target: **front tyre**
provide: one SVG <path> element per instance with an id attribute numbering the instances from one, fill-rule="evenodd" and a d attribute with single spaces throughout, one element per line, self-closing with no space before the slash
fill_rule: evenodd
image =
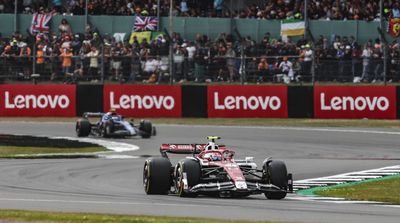
<path id="1" fill-rule="evenodd" d="M 272 199 L 277 200 L 282 199 L 286 197 L 287 192 L 286 192 L 288 184 L 287 174 L 287 170 L 286 166 L 284 162 L 279 160 L 273 160 L 269 162 L 268 162 L 263 165 L 263 171 L 265 174 L 265 178 L 267 181 L 267 183 L 272 184 L 278 187 L 284 191 L 280 191 L 266 192 L 265 195 L 268 199 Z"/>
<path id="2" fill-rule="evenodd" d="M 200 182 L 201 175 L 201 171 L 200 164 L 196 160 L 190 159 L 184 159 L 178 163 L 175 169 L 175 186 L 177 194 L 181 197 L 194 197 L 197 195 L 194 193 L 189 193 L 188 194 L 187 189 L 192 187 L 196 185 Z M 186 185 L 189 188 L 185 188 Z"/>
<path id="3" fill-rule="evenodd" d="M 91 131 L 91 125 L 88 119 L 82 118 L 83 119 L 79 119 L 76 123 L 76 133 L 78 137 L 85 137 L 89 136 L 89 135 Z"/>
<path id="4" fill-rule="evenodd" d="M 105 123 L 104 124 L 104 125 L 102 129 L 102 135 L 104 138 L 108 138 L 111 137 L 111 136 L 114 131 L 114 123 L 110 121 L 109 121 Z"/>
<path id="5" fill-rule="evenodd" d="M 141 133 L 141 137 L 144 138 L 150 138 L 152 134 L 153 130 L 152 123 L 150 121 L 146 120 L 141 120 L 140 124 L 139 125 L 139 129 Z"/>
<path id="6" fill-rule="evenodd" d="M 160 194 L 164 195 L 169 193 L 171 186 L 171 162 L 166 158 L 151 158 L 146 160 L 144 165 L 143 174 L 143 184 L 146 194 Z"/>

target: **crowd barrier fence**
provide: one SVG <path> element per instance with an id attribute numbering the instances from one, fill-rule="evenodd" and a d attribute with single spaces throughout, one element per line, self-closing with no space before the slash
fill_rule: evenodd
<path id="1" fill-rule="evenodd" d="M 36 56 L 0 56 L 0 81 L 5 82 L 26 81 L 64 83 L 75 84 L 79 82 L 88 82 L 103 83 L 107 82 L 130 83 L 167 83 L 190 82 L 214 82 L 259 83 L 307 83 L 318 82 L 322 83 L 333 82 L 374 82 L 386 84 L 382 81 L 396 82 L 400 81 L 400 63 L 394 61 L 388 64 L 388 75 L 384 77 L 383 59 L 372 59 L 366 64 L 360 59 L 346 59 L 342 60 L 336 59 L 316 58 L 315 63 L 302 61 L 297 55 L 287 56 L 292 65 L 292 72 L 285 72 L 278 66 L 285 56 L 267 56 L 268 69 L 259 71 L 258 66 L 262 57 L 258 56 L 250 57 L 239 57 L 229 58 L 222 56 L 217 56 L 207 59 L 201 64 L 186 56 L 180 55 L 173 55 L 173 76 L 170 75 L 170 62 L 168 56 L 143 57 L 134 55 L 120 56 L 111 56 L 102 54 L 97 57 L 98 64 L 95 68 L 90 65 L 91 58 L 86 56 L 71 56 L 71 66 L 67 67 L 63 66 L 63 59 L 59 56 L 44 56 L 44 64 L 38 64 Z M 147 69 L 150 60 L 157 60 L 157 70 Z M 227 62 L 233 61 L 232 70 Z"/>

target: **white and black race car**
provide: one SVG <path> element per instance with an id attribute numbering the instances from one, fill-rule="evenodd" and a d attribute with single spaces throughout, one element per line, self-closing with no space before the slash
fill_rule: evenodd
<path id="1" fill-rule="evenodd" d="M 138 126 L 134 125 L 133 121 L 126 121 L 123 116 L 119 115 L 114 112 L 100 113 L 102 112 L 85 112 L 81 118 L 77 120 L 75 129 L 78 137 L 86 137 L 90 135 L 104 137 L 106 138 L 111 137 L 123 137 L 140 136 L 143 138 L 149 138 L 156 135 L 156 129 L 149 120 L 141 120 Z M 96 118 L 96 117 L 100 119 L 95 123 L 91 123 L 89 118 Z"/>

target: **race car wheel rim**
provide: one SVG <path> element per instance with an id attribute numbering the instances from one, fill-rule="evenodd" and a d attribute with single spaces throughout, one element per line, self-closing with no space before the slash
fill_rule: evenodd
<path id="1" fill-rule="evenodd" d="M 183 177 L 180 165 L 177 169 L 176 185 L 176 188 L 178 192 L 178 194 L 181 194 L 183 191 Z"/>
<path id="2" fill-rule="evenodd" d="M 150 172 L 148 162 L 146 162 L 144 167 L 143 174 L 143 184 L 146 192 L 150 191 L 149 190 L 149 176 Z"/>

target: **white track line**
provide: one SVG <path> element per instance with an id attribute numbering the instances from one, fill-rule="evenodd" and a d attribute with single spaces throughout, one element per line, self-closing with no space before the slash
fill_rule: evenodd
<path id="1" fill-rule="evenodd" d="M 397 166 L 392 166 L 375 169 L 356 172 L 353 172 L 336 175 L 324 177 L 316 178 L 301 180 L 294 181 L 294 191 L 308 189 L 315 187 L 326 186 L 331 186 L 348 183 L 355 182 L 360 182 L 364 180 L 373 179 L 377 179 L 386 176 L 395 175 L 400 174 L 400 165 L 395 165 Z M 295 197 L 294 199 L 300 200 L 319 201 L 335 203 L 339 203 L 370 204 L 380 204 L 378 205 L 383 206 L 394 207 L 391 205 L 379 205 L 382 204 L 387 204 L 382 202 L 358 201 L 354 201 L 344 200 L 343 198 L 321 197 L 315 195 L 313 196 L 307 196 Z"/>
<path id="2" fill-rule="evenodd" d="M 50 137 L 48 138 L 55 139 L 64 139 L 77 141 L 82 142 L 94 143 L 105 147 L 113 151 L 118 152 L 134 151 L 139 150 L 139 147 L 138 146 L 126 143 L 112 141 L 102 140 L 103 139 L 86 138 L 66 137 L 61 136 L 59 137 Z"/>
<path id="3" fill-rule="evenodd" d="M 51 136 L 37 135 L 33 135 L 36 137 L 45 137 L 51 139 L 63 139 L 82 142 L 86 142 L 96 144 L 105 147 L 111 151 L 95 153 L 101 158 L 112 159 L 120 159 L 139 158 L 136 156 L 109 154 L 108 153 L 112 152 L 116 152 L 121 153 L 119 152 L 135 151 L 140 149 L 139 146 L 121 142 L 102 140 L 103 139 L 89 138 L 68 137 L 62 136 Z M 68 155 L 70 154 L 75 156 L 76 155 L 81 154 L 79 153 L 66 153 L 64 154 L 51 154 L 54 155 Z M 48 154 L 36 154 L 40 156 L 45 155 L 50 155 Z M 21 136 L 27 134 L 12 134 Z M 28 156 L 33 156 L 31 155 L 21 155 L 21 157 Z M 87 155 L 91 153 L 82 153 L 83 155 Z"/>
<path id="4" fill-rule="evenodd" d="M 392 166 L 375 169 L 361 171 L 355 172 L 351 172 L 342 174 L 323 177 L 308 179 L 294 181 L 294 189 L 307 189 L 313 187 L 327 185 L 334 185 L 352 182 L 357 182 L 369 179 L 376 179 L 385 176 L 400 174 L 400 165 L 395 165 L 397 166 Z"/>
<path id="5" fill-rule="evenodd" d="M 141 157 L 138 156 L 122 155 L 115 154 L 99 154 L 98 156 L 99 158 L 112 159 L 136 159 Z"/>
<path id="6" fill-rule="evenodd" d="M 121 152 L 134 151 L 139 150 L 138 146 L 126 143 L 111 141 L 103 140 L 101 139 L 87 138 L 65 137 L 50 137 L 48 138 L 58 139 L 62 139 L 73 140 L 81 142 L 85 142 L 94 143 L 103 146 L 112 151 L 120 153 Z M 97 156 L 100 158 L 111 159 L 129 159 L 140 158 L 136 156 L 135 156 L 119 154 L 107 154 L 111 152 L 99 152 Z"/>
<path id="7" fill-rule="evenodd" d="M 51 203 L 65 203 L 78 204 L 76 203 L 83 204 L 87 204 L 116 205 L 129 205 L 148 206 L 171 206 L 182 207 L 182 203 L 158 203 L 148 202 L 150 203 L 142 202 L 120 202 L 100 201 L 78 200 L 68 200 L 46 199 L 29 199 L 7 198 L 0 198 L 0 201 L 7 201 L 11 202 L 15 201 L 18 202 L 31 202 L 38 203 L 36 202 Z M 187 207 L 189 206 L 192 207 L 209 207 L 210 205 L 187 204 L 186 204 L 183 206 Z M 224 207 L 220 205 L 219 205 L 215 205 L 218 206 Z"/>

